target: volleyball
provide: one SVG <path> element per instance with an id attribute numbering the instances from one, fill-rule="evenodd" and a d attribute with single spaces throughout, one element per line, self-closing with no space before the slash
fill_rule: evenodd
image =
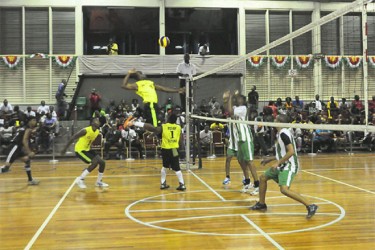
<path id="1" fill-rule="evenodd" d="M 163 36 L 158 39 L 158 43 L 160 46 L 165 48 L 166 47 L 170 44 L 170 41 L 168 37 L 167 36 Z"/>

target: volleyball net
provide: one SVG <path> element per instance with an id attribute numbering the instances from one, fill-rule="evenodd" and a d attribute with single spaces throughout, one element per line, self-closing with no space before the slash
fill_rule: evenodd
<path id="1" fill-rule="evenodd" d="M 375 37 L 375 7 L 371 0 L 358 0 L 341 6 L 335 11 L 324 9 L 301 14 L 295 11 L 287 12 L 284 17 L 279 13 L 266 12 L 266 17 L 268 21 L 264 42 L 255 43 L 246 42 L 248 48 L 253 48 L 254 43 L 261 46 L 248 53 L 218 67 L 207 71 L 194 77 L 194 81 L 222 72 L 239 64 L 246 64 L 242 89 L 238 91 L 243 95 L 247 95 L 253 85 L 256 85 L 261 105 L 257 109 L 258 113 L 264 111 L 262 106 L 267 106 L 269 101 L 275 101 L 279 98 L 285 104 L 285 98 L 299 96 L 301 100 L 314 101 L 316 93 L 320 95 L 321 100 L 326 103 L 330 101 L 331 96 L 335 98 L 334 102 L 340 102 L 342 98 L 346 98 L 349 104 L 357 94 L 363 101 L 364 110 L 360 110 L 354 117 L 348 118 L 337 112 L 333 115 L 323 112 L 316 116 L 317 106 L 296 112 L 303 122 L 313 113 L 315 119 L 324 124 L 304 124 L 300 122 L 286 124 L 291 128 L 303 130 L 321 130 L 362 132 L 366 134 L 375 132 L 375 127 L 367 123 L 371 115 L 367 102 L 370 96 L 375 95 L 375 87 L 367 83 L 375 74 L 375 70 L 370 66 L 375 65 Z M 250 115 L 249 121 L 241 121 L 231 120 L 232 123 L 245 123 L 251 126 L 283 127 L 287 125 L 271 122 L 258 122 Z M 189 113 L 188 108 L 186 116 L 209 124 L 215 121 L 228 124 L 229 120 L 218 117 L 207 117 Z M 278 23 L 282 24 L 285 18 L 287 22 L 287 34 L 280 36 L 283 26 L 277 25 Z M 251 25 L 250 21 L 257 13 L 247 13 L 246 25 Z M 277 112 L 290 114 L 292 120 L 297 117 L 288 110 L 281 109 Z M 190 155 L 190 140 L 187 140 L 186 146 L 187 156 Z M 187 128 L 187 139 L 191 136 L 193 130 Z M 251 35 L 256 36 L 258 34 L 246 34 L 247 39 L 251 40 Z M 187 127 L 191 127 L 191 120 L 187 118 Z M 346 115 L 352 115 L 352 111 L 348 109 Z M 309 18 L 298 18 L 298 14 Z"/>

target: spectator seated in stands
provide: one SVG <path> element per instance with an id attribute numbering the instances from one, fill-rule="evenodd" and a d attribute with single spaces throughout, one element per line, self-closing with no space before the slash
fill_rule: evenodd
<path id="1" fill-rule="evenodd" d="M 325 130 L 317 129 L 315 132 L 316 134 L 314 138 L 314 152 L 317 152 L 318 150 L 322 150 L 324 146 L 327 146 L 326 152 L 332 152 L 334 145 L 333 132 L 329 130 Z M 319 124 L 322 122 L 318 121 L 317 120 L 317 124 Z"/>
<path id="2" fill-rule="evenodd" d="M 339 113 L 339 106 L 337 101 L 335 101 L 333 95 L 332 97 L 331 95 L 330 100 L 327 104 L 328 118 L 330 120 L 334 119 L 333 120 L 337 119 L 337 117 Z"/>
<path id="3" fill-rule="evenodd" d="M 8 147 L 10 144 L 14 134 L 15 134 L 15 128 L 14 126 L 10 126 L 8 121 L 6 119 L 4 122 L 4 126 L 2 127 L 0 127 L 0 137 L 1 153 L 6 154 L 7 152 Z"/>
<path id="4" fill-rule="evenodd" d="M 120 159 L 121 156 L 123 156 L 124 148 L 124 144 L 122 138 L 122 134 L 120 130 L 118 130 L 117 125 L 116 123 L 112 123 L 111 126 L 107 132 L 105 136 L 104 151 L 105 159 L 107 160 L 111 158 L 109 152 L 110 148 L 115 145 L 117 151 L 116 156 L 117 159 Z"/>
<path id="5" fill-rule="evenodd" d="M 224 129 L 224 125 L 219 122 L 215 122 L 217 121 L 213 122 L 210 126 L 210 128 L 213 132 L 214 130 L 223 131 Z"/>
<path id="6" fill-rule="evenodd" d="M 129 150 L 129 146 L 131 143 L 131 147 L 134 148 L 138 149 L 140 156 L 140 157 L 145 158 L 145 156 L 143 153 L 143 148 L 138 138 L 138 136 L 134 129 L 128 127 L 121 131 L 123 140 L 124 140 L 126 145 L 128 148 Z M 131 153 L 130 151 L 129 151 L 128 150 L 129 158 Z"/>
<path id="7" fill-rule="evenodd" d="M 286 110 L 287 113 L 291 114 L 294 110 L 294 109 L 291 97 L 286 97 L 285 102 L 283 105 L 283 109 Z"/>
<path id="8" fill-rule="evenodd" d="M 45 118 L 43 122 L 41 125 L 39 137 L 39 141 L 40 151 L 48 153 L 52 153 L 52 148 L 51 146 L 54 135 L 56 131 L 56 119 L 52 117 L 52 113 L 47 113 Z"/>
<path id="9" fill-rule="evenodd" d="M 41 115 L 43 111 L 44 113 L 45 114 L 46 114 L 50 112 L 49 105 L 48 107 L 43 99 L 41 102 L 41 104 L 38 108 L 37 110 L 37 114 Z"/>
<path id="10" fill-rule="evenodd" d="M 13 108 L 11 104 L 9 103 L 7 99 L 4 99 L 3 103 L 0 107 L 0 116 L 4 118 L 6 118 L 11 114 L 13 113 Z"/>
<path id="11" fill-rule="evenodd" d="M 200 147 L 204 147 L 209 148 L 212 141 L 212 131 L 208 130 L 211 128 L 207 125 L 205 125 L 204 130 L 200 131 L 199 136 L 199 145 Z"/>
<path id="12" fill-rule="evenodd" d="M 104 110 L 99 108 L 99 110 L 95 110 L 92 117 L 95 118 L 99 118 L 100 123 L 100 127 L 105 126 L 103 125 L 107 123 L 107 121 L 106 114 Z"/>
<path id="13" fill-rule="evenodd" d="M 27 117 L 31 116 L 36 117 L 36 115 L 35 111 L 33 111 L 31 106 L 28 106 L 25 112 L 24 112 L 26 116 Z"/>
<path id="14" fill-rule="evenodd" d="M 15 105 L 12 113 L 10 114 L 9 118 L 9 122 L 10 126 L 12 126 L 19 127 L 24 125 L 26 120 L 26 117 L 24 113 L 20 110 L 18 105 Z"/>
<path id="15" fill-rule="evenodd" d="M 292 102 L 293 104 L 294 109 L 298 112 L 302 112 L 302 111 L 304 107 L 304 105 L 303 100 L 302 102 L 299 98 L 299 96 L 295 96 L 295 100 Z"/>
<path id="16" fill-rule="evenodd" d="M 223 115 L 222 110 L 219 103 L 217 102 L 215 102 L 213 109 L 211 111 L 211 116 L 214 117 L 218 118 L 222 118 Z"/>
<path id="17" fill-rule="evenodd" d="M 352 102 L 351 108 L 352 120 L 352 124 L 363 124 L 364 118 L 364 107 L 358 95 L 355 95 L 354 99 Z"/>

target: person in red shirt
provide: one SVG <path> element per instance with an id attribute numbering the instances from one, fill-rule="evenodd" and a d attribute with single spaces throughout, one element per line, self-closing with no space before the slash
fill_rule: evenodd
<path id="1" fill-rule="evenodd" d="M 95 88 L 93 88 L 91 93 L 89 97 L 90 102 L 90 106 L 91 112 L 90 116 L 92 116 L 92 115 L 96 110 L 100 110 L 100 106 L 101 96 L 97 93 Z"/>

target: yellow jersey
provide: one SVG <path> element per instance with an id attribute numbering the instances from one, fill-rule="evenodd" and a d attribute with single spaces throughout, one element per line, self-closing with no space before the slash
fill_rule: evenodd
<path id="1" fill-rule="evenodd" d="M 91 126 L 88 127 L 84 128 L 86 130 L 86 134 L 78 139 L 78 140 L 75 146 L 75 151 L 78 152 L 85 151 L 89 151 L 92 143 L 95 140 L 99 133 L 99 129 L 98 128 L 95 132 Z"/>
<path id="2" fill-rule="evenodd" d="M 138 89 L 136 92 L 140 97 L 142 97 L 144 103 L 157 103 L 158 101 L 158 99 L 154 84 L 152 81 L 148 80 L 141 80 L 136 82 Z"/>
<path id="3" fill-rule="evenodd" d="M 179 125 L 170 123 L 165 123 L 167 124 L 162 124 L 162 141 L 161 148 L 166 149 L 171 149 L 175 148 L 175 149 L 179 148 L 179 143 L 181 132 L 181 128 Z"/>

